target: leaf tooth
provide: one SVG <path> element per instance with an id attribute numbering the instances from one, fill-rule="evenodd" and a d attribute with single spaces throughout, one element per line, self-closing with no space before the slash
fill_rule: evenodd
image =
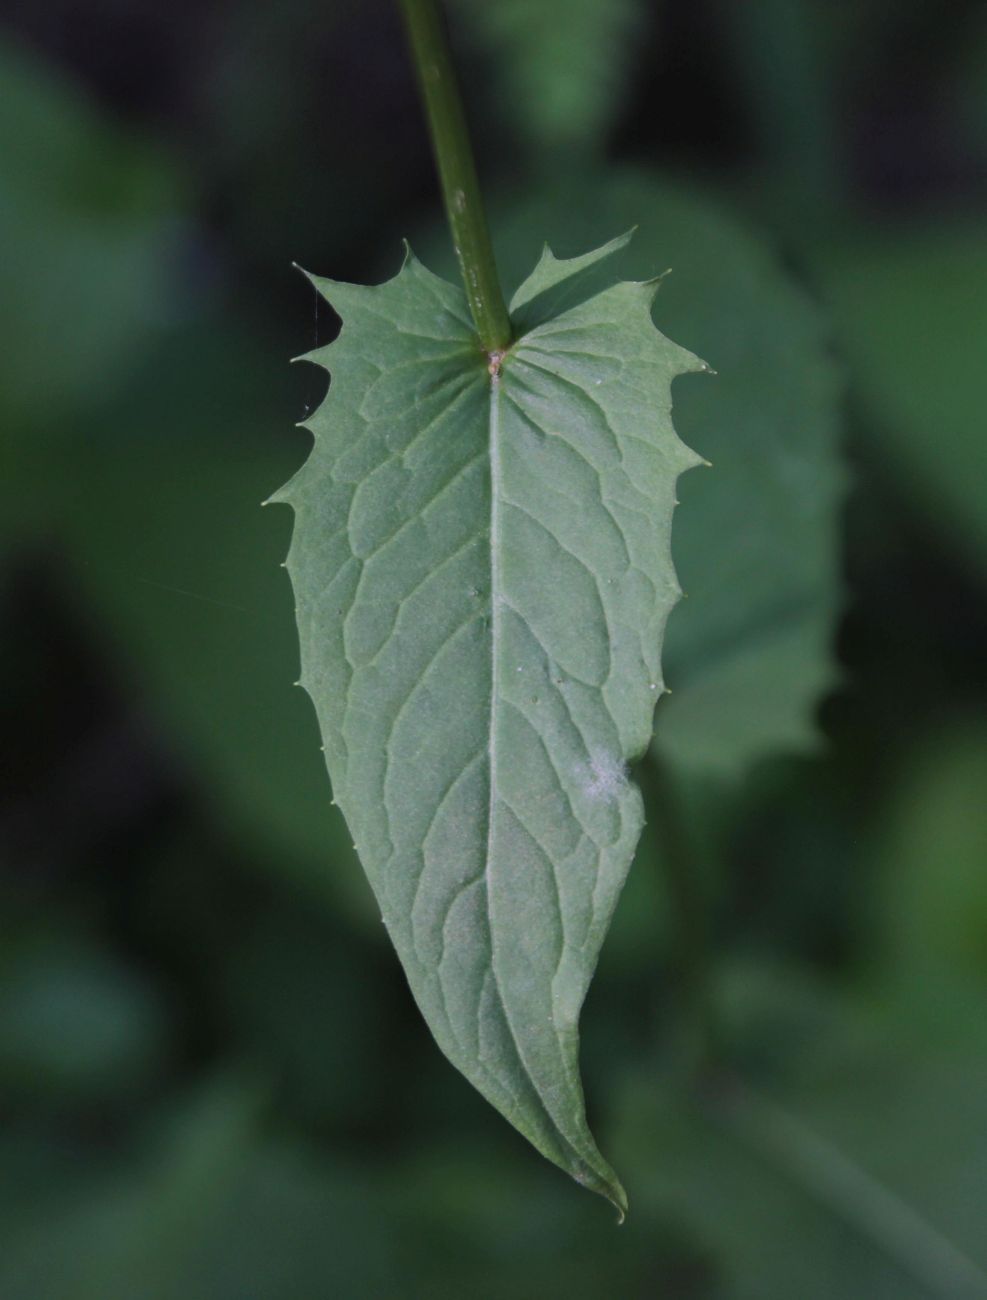
<path id="1" fill-rule="evenodd" d="M 339 335 L 327 344 L 322 344 L 306 352 L 297 355 L 291 358 L 289 363 L 293 365 L 302 362 L 316 365 L 328 372 L 331 368 L 328 359 L 329 353 L 335 349 L 339 341 Z"/>
<path id="2" fill-rule="evenodd" d="M 301 472 L 299 470 L 288 482 L 278 489 L 270 494 L 271 495 L 259 504 L 262 508 L 272 504 L 281 504 L 294 505 L 288 492 Z M 282 562 L 281 567 L 286 567 L 286 562 Z"/>
<path id="3" fill-rule="evenodd" d="M 701 465 L 708 465 L 704 457 L 679 438 L 677 438 L 676 454 L 679 462 L 679 467 L 676 477 L 676 484 L 682 474 Z M 680 502 L 676 496 L 673 505 L 678 506 Z"/>
<path id="4" fill-rule="evenodd" d="M 643 281 L 630 282 L 638 285 L 643 292 L 645 300 L 649 307 L 653 304 L 664 281 L 673 271 L 673 267 L 668 267 L 662 272 L 655 276 Z"/>

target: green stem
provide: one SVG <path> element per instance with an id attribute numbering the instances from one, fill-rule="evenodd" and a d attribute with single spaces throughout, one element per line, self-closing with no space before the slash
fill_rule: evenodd
<path id="1" fill-rule="evenodd" d="M 443 21 L 436 0 L 399 0 L 425 107 L 447 213 L 469 305 L 482 346 L 488 354 L 503 352 L 511 343 L 511 327 L 498 276 L 463 109 Z"/>
<path id="2" fill-rule="evenodd" d="M 687 1056 L 693 1076 L 701 1078 L 716 1070 L 721 1055 L 715 1019 L 709 932 L 708 902 L 700 877 L 697 857 L 671 771 L 659 760 L 650 755 L 639 773 L 647 802 L 656 824 L 659 858 L 664 872 L 676 930 L 677 966 L 682 984 L 682 1000 L 687 1037 Z"/>

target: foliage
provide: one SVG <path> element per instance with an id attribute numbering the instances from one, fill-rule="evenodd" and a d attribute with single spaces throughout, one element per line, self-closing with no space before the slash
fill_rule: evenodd
<path id="1" fill-rule="evenodd" d="M 104 120 L 74 87 L 63 84 L 52 71 L 0 44 L 0 74 L 5 88 L 0 109 L 0 132 L 6 140 L 3 202 L 0 206 L 0 242 L 17 256 L 4 258 L 0 289 L 5 305 L 0 343 L 0 376 L 8 418 L 34 427 L 91 399 L 108 367 L 118 374 L 141 353 L 155 315 L 169 310 L 169 260 L 180 193 L 177 177 L 165 158 L 129 137 L 126 131 Z M 39 275 L 24 275 L 27 266 L 40 268 Z"/>
<path id="2" fill-rule="evenodd" d="M 578 1016 L 643 823 L 640 793 L 627 780 L 626 765 L 645 751 L 662 682 L 660 652 L 665 619 L 679 594 L 669 547 L 677 476 L 699 460 L 676 437 L 669 418 L 672 378 L 704 365 L 655 331 L 649 318 L 655 283 L 600 284 L 600 265 L 627 241 L 620 240 L 566 262 L 545 253 L 510 302 L 516 340 L 492 361 L 478 346 L 463 291 L 435 277 L 411 256 L 396 278 L 372 290 L 318 279 L 315 286 L 344 317 L 339 339 L 309 358 L 332 370 L 330 396 L 310 422 L 316 442 L 308 462 L 275 498 L 292 504 L 297 519 L 288 564 L 295 592 L 304 684 L 317 708 L 333 787 L 418 1002 L 444 1053 L 544 1154 L 624 1211 L 626 1196 L 586 1129 L 578 1067 Z"/>
<path id="3" fill-rule="evenodd" d="M 928 511 L 934 532 L 982 568 L 987 556 L 987 498 L 982 487 L 987 475 L 987 442 L 984 438 L 979 377 L 987 328 L 987 307 L 979 287 L 987 273 L 987 241 L 979 224 L 966 220 L 931 230 L 917 226 L 877 238 L 853 229 L 816 253 L 822 290 L 839 327 L 841 340 L 854 365 L 859 399 L 868 405 L 875 454 L 886 456 L 903 488 L 920 510 Z M 931 387 L 910 354 L 919 347 L 923 366 L 937 378 Z M 921 321 L 915 315 L 914 303 L 922 303 Z"/>
<path id="4" fill-rule="evenodd" d="M 473 0 L 453 0 L 454 15 L 486 57 L 499 102 L 500 115 L 539 160 L 554 150 L 578 152 L 581 156 L 599 147 L 617 116 L 625 96 L 629 70 L 642 26 L 642 0 L 503 0 L 498 4 L 480 4 Z"/>

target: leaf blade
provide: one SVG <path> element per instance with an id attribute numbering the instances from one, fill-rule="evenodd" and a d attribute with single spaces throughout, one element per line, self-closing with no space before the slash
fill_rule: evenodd
<path id="1" fill-rule="evenodd" d="M 298 606 L 303 682 L 317 707 L 332 784 L 419 1006 L 445 1055 L 542 1153 L 624 1211 L 627 1198 L 588 1130 L 578 1067 L 578 1016 L 643 823 L 640 794 L 627 778 L 625 765 L 645 751 L 661 682 L 659 651 L 664 622 L 678 594 L 669 548 L 677 475 L 700 459 L 678 442 L 671 425 L 671 379 L 703 364 L 658 334 L 650 320 L 651 287 L 630 282 L 583 295 L 524 334 L 492 372 L 471 331 L 463 295 L 409 258 L 396 278 L 372 290 L 316 281 L 345 319 L 340 339 L 310 359 L 334 365 L 329 397 L 311 423 L 316 442 L 311 458 L 277 498 L 295 506 L 296 524 L 288 561 Z M 558 265 L 534 289 L 566 280 Z M 589 264 L 574 258 L 573 279 Z M 642 421 L 642 399 L 655 407 Z"/>

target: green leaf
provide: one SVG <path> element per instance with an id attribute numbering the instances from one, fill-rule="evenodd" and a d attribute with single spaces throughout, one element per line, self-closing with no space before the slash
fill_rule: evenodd
<path id="1" fill-rule="evenodd" d="M 0 204 L 0 298 L 5 303 L 0 325 L 0 379 L 5 427 L 37 429 L 54 415 L 77 419 L 80 404 L 95 402 L 105 393 L 108 372 L 117 375 L 153 348 L 155 333 L 177 299 L 173 259 L 182 188 L 177 170 L 98 111 L 62 71 L 55 73 L 23 50 L 0 41 L 0 134 L 5 142 L 3 195 Z"/>
<path id="2" fill-rule="evenodd" d="M 358 871 L 342 818 L 331 808 L 310 708 L 290 683 L 297 674 L 297 641 L 291 625 L 291 598 L 279 566 L 289 536 L 289 518 L 258 508 L 267 491 L 297 463 L 308 437 L 276 432 L 289 397 L 268 346 L 226 316 L 184 326 L 160 342 L 152 365 L 143 366 L 97 409 L 78 413 L 71 426 L 30 437 L 15 423 L 10 445 L 9 508 L 0 514 L 0 561 L 32 548 L 52 554 L 67 595 L 92 617 L 98 649 L 122 665 L 174 757 L 207 794 L 210 819 L 229 840 L 247 850 L 247 861 L 336 910 L 377 938 L 380 927 L 369 891 Z M 142 406 L 142 394 L 157 383 L 159 400 Z M 216 392 L 229 394 L 222 411 L 216 412 Z M 8 678 L 10 691 L 24 686 L 16 676 Z"/>
<path id="3" fill-rule="evenodd" d="M 623 1210 L 625 1194 L 588 1132 L 578 1068 L 578 1016 L 642 826 L 642 801 L 626 770 L 649 743 L 654 705 L 662 689 L 660 648 L 665 620 L 679 593 L 669 551 L 677 475 L 699 461 L 677 438 L 670 423 L 671 380 L 703 364 L 656 332 L 649 315 L 655 284 L 626 282 L 599 288 L 599 262 L 627 242 L 620 239 L 582 258 L 560 262 L 547 250 L 510 305 L 521 334 L 498 366 L 479 350 L 462 294 L 410 257 L 396 278 L 374 289 L 315 280 L 345 321 L 339 340 L 308 358 L 333 369 L 329 396 L 310 424 L 316 443 L 307 463 L 275 499 L 291 502 L 297 519 L 288 561 L 297 603 L 303 682 L 316 705 L 332 784 L 420 1008 L 445 1054 L 542 1153 Z"/>
<path id="4" fill-rule="evenodd" d="M 809 250 L 824 296 L 834 318 L 841 348 L 851 364 L 853 385 L 867 416 L 864 430 L 883 469 L 887 466 L 934 530 L 983 575 L 987 562 L 987 440 L 984 436 L 981 381 L 987 325 L 987 300 L 980 289 L 987 275 L 987 243 L 981 222 L 962 221 L 858 231 Z"/>
<path id="5" fill-rule="evenodd" d="M 501 0 L 495 4 L 479 4 L 474 0 L 456 0 L 457 17 L 475 44 L 490 57 L 490 75 L 503 110 L 521 141 L 531 145 L 533 154 L 543 158 L 546 150 L 560 148 L 591 152 L 599 147 L 620 111 L 632 80 L 629 72 L 645 12 L 641 0 Z"/>
<path id="6" fill-rule="evenodd" d="M 78 1143 L 69 1157 L 57 1144 L 47 1157 L 46 1177 L 38 1179 L 16 1150 L 3 1149 L 4 1168 L 21 1165 L 16 1201 L 0 1200 L 0 1291 L 7 1300 L 31 1300 L 39 1295 L 58 1300 L 163 1300 L 167 1297 L 230 1294 L 217 1289 L 201 1290 L 195 1266 L 207 1252 L 218 1221 L 251 1173 L 259 1120 L 266 1097 L 267 1085 L 241 1071 L 228 1070 L 178 1094 L 123 1151 Z"/>
<path id="7" fill-rule="evenodd" d="M 33 1105 L 121 1098 L 159 1076 L 169 1032 L 164 1006 L 156 990 L 137 971 L 98 949 L 93 942 L 69 932 L 24 933 L 16 942 L 5 935 L 3 963 L 0 967 L 0 1088 L 7 1098 L 29 1098 Z"/>
<path id="8" fill-rule="evenodd" d="M 932 994 L 928 999 L 935 1020 L 940 1023 L 952 1015 L 951 1001 L 942 999 L 942 979 L 966 980 L 980 991 L 987 976 L 987 815 L 983 793 L 987 787 L 987 728 L 969 720 L 930 737 L 904 760 L 881 829 L 872 913 L 877 923 L 878 941 L 870 947 L 872 956 L 884 967 L 883 978 Z"/>

